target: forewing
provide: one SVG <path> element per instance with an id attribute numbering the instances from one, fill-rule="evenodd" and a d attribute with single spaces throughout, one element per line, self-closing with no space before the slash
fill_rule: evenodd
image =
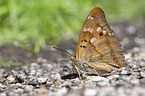
<path id="1" fill-rule="evenodd" d="M 90 46 L 91 42 L 89 41 L 92 40 L 93 37 L 98 38 L 100 37 L 100 33 L 103 32 L 105 35 L 108 31 L 110 35 L 111 34 L 114 32 L 112 30 L 107 23 L 103 10 L 97 7 L 98 8 L 94 8 L 88 16 L 84 23 L 82 30 L 81 30 L 78 42 L 76 54 L 76 59 L 80 60 L 84 58 L 82 58 L 80 57 L 84 51 L 84 49 L 85 51 L 87 47 Z"/>

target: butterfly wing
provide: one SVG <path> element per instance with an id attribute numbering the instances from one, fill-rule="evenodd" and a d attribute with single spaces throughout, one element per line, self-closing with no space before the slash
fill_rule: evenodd
<path id="1" fill-rule="evenodd" d="M 100 31 L 102 27 L 104 29 L 104 33 L 106 31 L 110 32 L 111 35 L 113 32 L 113 31 L 109 26 L 107 23 L 106 18 L 105 20 L 105 16 L 103 10 L 98 7 L 95 8 L 94 8 L 88 16 L 84 23 L 82 30 L 81 30 L 78 42 L 76 54 L 76 59 L 83 59 L 79 57 L 81 56 L 81 55 L 84 50 L 86 50 L 85 48 L 91 44 L 90 41 L 93 37 L 98 37 L 96 38 L 100 37 L 99 34 L 101 33 L 96 31 Z"/>
<path id="2" fill-rule="evenodd" d="M 87 62 L 87 67 L 97 71 L 99 73 L 110 72 L 110 71 L 121 67 L 125 65 L 126 65 L 126 63 L 124 59 L 123 50 L 121 47 L 119 40 L 112 36 L 103 36 L 99 38 L 98 38 L 90 45 L 86 51 L 84 51 L 82 55 L 83 55 Z M 92 50 L 93 49 L 95 50 Z"/>
<path id="3" fill-rule="evenodd" d="M 115 68 L 118 68 L 126 64 L 124 60 L 123 50 L 121 47 L 120 42 L 119 40 L 115 38 L 113 30 L 111 29 L 106 20 L 105 17 L 103 10 L 97 7 L 98 8 L 94 8 L 93 10 L 88 16 L 81 31 L 80 36 L 78 42 L 76 54 L 77 66 L 79 66 L 79 68 L 87 71 L 86 67 L 87 68 L 89 68 L 92 70 L 96 70 L 99 74 L 99 72 L 103 73 L 104 72 L 109 72 Z"/>

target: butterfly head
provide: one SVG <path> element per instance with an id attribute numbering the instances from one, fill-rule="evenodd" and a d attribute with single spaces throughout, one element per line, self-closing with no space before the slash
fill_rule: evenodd
<path id="1" fill-rule="evenodd" d="M 70 56 L 70 60 L 72 61 L 76 58 L 74 56 Z"/>

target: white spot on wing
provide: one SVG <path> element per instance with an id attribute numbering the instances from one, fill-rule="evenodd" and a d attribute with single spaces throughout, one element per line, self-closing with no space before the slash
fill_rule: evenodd
<path id="1" fill-rule="evenodd" d="M 87 27 L 86 29 L 85 27 L 83 31 L 86 32 L 87 31 Z"/>
<path id="2" fill-rule="evenodd" d="M 94 37 L 89 41 L 92 43 L 97 39 Z"/>
<path id="3" fill-rule="evenodd" d="M 86 30 L 89 31 L 90 31 L 91 28 L 90 27 Z"/>
<path id="4" fill-rule="evenodd" d="M 101 31 L 101 27 L 99 27 L 98 26 L 97 31 Z"/>
<path id="5" fill-rule="evenodd" d="M 92 20 L 95 18 L 93 17 L 89 18 Z"/>
<path id="6" fill-rule="evenodd" d="M 112 36 L 110 35 L 112 34 L 108 33 L 109 36 Z"/>
<path id="7" fill-rule="evenodd" d="M 88 19 L 92 16 L 88 16 L 88 18 L 86 19 Z"/>
<path id="8" fill-rule="evenodd" d="M 112 31 L 112 36 L 115 36 L 113 32 Z"/>
<path id="9" fill-rule="evenodd" d="M 106 34 L 106 30 L 105 30 L 102 32 Z"/>
<path id="10" fill-rule="evenodd" d="M 90 33 L 93 33 L 93 27 L 90 31 Z"/>
<path id="11" fill-rule="evenodd" d="M 87 28 L 83 28 L 85 29 L 82 31 L 87 32 L 87 31 L 91 33 L 93 32 L 93 28 L 89 28 L 91 27 Z"/>

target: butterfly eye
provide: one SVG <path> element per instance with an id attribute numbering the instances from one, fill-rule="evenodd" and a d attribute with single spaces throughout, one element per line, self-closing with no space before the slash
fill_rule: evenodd
<path id="1" fill-rule="evenodd" d="M 100 32 L 99 36 L 102 36 L 103 34 L 103 32 Z"/>

